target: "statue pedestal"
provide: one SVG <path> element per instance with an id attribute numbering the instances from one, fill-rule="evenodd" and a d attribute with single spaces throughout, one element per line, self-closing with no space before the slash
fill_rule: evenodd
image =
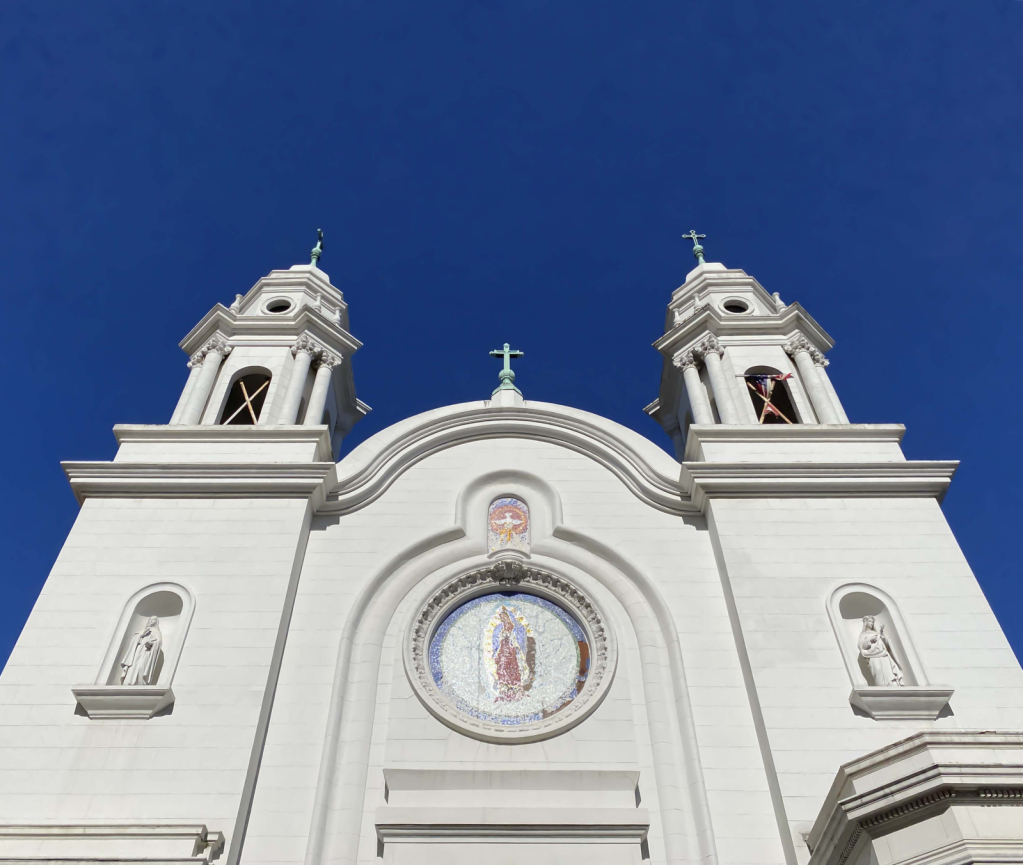
<path id="1" fill-rule="evenodd" d="M 876 720 L 935 720 L 947 704 L 954 690 L 950 688 L 938 688 L 918 686 L 888 687 L 871 686 L 854 688 L 848 698 L 851 704 Z"/>
<path id="2" fill-rule="evenodd" d="M 78 703 L 90 718 L 128 718 L 149 719 L 175 701 L 172 689 L 168 686 L 87 685 L 76 687 L 72 689 Z"/>

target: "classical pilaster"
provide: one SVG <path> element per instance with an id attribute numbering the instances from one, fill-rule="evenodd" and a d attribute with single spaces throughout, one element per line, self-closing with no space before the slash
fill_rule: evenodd
<path id="1" fill-rule="evenodd" d="M 330 387 L 333 369 L 342 363 L 342 359 L 328 351 L 324 350 L 320 356 L 308 405 L 302 425 L 318 425 L 321 421 Z"/>
<path id="2" fill-rule="evenodd" d="M 180 413 L 177 423 L 184 425 L 198 424 L 215 381 L 220 366 L 225 357 L 231 352 L 232 348 L 221 336 L 214 336 L 200 350 L 190 357 L 190 366 L 194 369 L 198 366 L 199 372 L 190 388 L 186 404 Z"/>
<path id="3" fill-rule="evenodd" d="M 712 410 L 706 395 L 697 367 L 697 361 L 693 352 L 678 353 L 673 359 L 674 366 L 682 371 L 694 422 L 698 424 L 711 424 L 715 422 Z"/>
<path id="4" fill-rule="evenodd" d="M 296 423 L 303 393 L 313 359 L 323 351 L 323 347 L 304 334 L 296 342 L 292 349 L 292 353 L 295 359 L 291 377 L 282 407 L 278 423 L 284 425 L 291 425 Z"/>
<path id="5" fill-rule="evenodd" d="M 828 393 L 839 420 L 839 423 L 846 424 L 850 423 L 848 417 L 833 385 L 826 371 L 829 361 L 818 352 L 814 359 L 818 374 L 825 389 Z"/>
<path id="6" fill-rule="evenodd" d="M 201 371 L 201 365 L 193 365 L 190 360 L 187 365 L 189 369 L 189 375 L 173 413 L 169 423 L 174 426 L 180 422 L 180 418 L 188 403 L 189 398 Z"/>
<path id="7" fill-rule="evenodd" d="M 721 422 L 730 425 L 736 425 L 740 423 L 738 413 L 734 403 L 728 381 L 722 367 L 721 360 L 724 350 L 714 336 L 709 336 L 693 350 L 694 356 L 703 360 L 707 370 Z"/>
<path id="8" fill-rule="evenodd" d="M 796 336 L 785 347 L 786 352 L 793 358 L 814 410 L 820 423 L 829 424 L 841 423 L 831 398 L 823 383 L 816 363 L 818 359 L 823 362 L 823 356 L 804 336 Z"/>

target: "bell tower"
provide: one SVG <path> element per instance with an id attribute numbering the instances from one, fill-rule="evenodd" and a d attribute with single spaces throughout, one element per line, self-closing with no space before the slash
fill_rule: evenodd
<path id="1" fill-rule="evenodd" d="M 348 309 L 343 296 L 317 264 L 324 248 L 322 230 L 308 264 L 270 272 L 228 307 L 217 303 L 179 344 L 189 356 L 189 375 L 169 424 L 176 426 L 250 425 L 262 427 L 327 425 L 335 457 L 349 429 L 370 410 L 356 397 L 350 358 L 362 344 L 349 333 Z"/>
<path id="2" fill-rule="evenodd" d="M 777 291 L 772 295 L 744 271 L 705 261 L 700 235 L 693 231 L 684 236 L 693 241 L 697 266 L 687 275 L 685 283 L 674 291 L 667 310 L 664 335 L 653 344 L 664 358 L 659 398 L 644 409 L 672 436 L 680 461 L 683 457 L 691 424 L 758 425 L 767 423 L 829 425 L 850 423 L 827 374 L 825 354 L 834 345 L 830 337 L 798 303 L 785 304 Z"/>

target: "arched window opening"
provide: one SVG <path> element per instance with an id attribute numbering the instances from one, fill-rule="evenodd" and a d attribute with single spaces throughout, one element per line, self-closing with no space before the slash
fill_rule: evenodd
<path id="1" fill-rule="evenodd" d="M 256 425 L 268 391 L 271 378 L 270 373 L 254 372 L 238 378 L 233 384 L 222 413 L 221 425 Z"/>
<path id="2" fill-rule="evenodd" d="M 757 366 L 747 370 L 743 376 L 759 424 L 792 424 L 799 423 L 788 389 L 787 380 L 791 378 L 791 373 L 782 373 L 778 370 L 768 366 Z"/>

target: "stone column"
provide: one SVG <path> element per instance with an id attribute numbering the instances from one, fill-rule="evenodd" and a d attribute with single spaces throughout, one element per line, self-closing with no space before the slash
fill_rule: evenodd
<path id="1" fill-rule="evenodd" d="M 694 422 L 698 424 L 711 424 L 715 423 L 713 412 L 706 395 L 697 367 L 697 362 L 692 351 L 677 355 L 673 360 L 673 365 L 682 370 Z"/>
<path id="2" fill-rule="evenodd" d="M 804 337 L 800 336 L 790 341 L 785 348 L 786 352 L 793 357 L 801 378 L 819 422 L 823 424 L 836 424 L 840 422 L 829 394 L 825 389 L 815 363 L 814 355 L 822 356 Z"/>
<path id="3" fill-rule="evenodd" d="M 819 361 L 815 359 L 817 371 L 822 382 L 831 399 L 832 404 L 838 417 L 838 422 L 844 424 L 849 424 L 850 422 L 834 387 L 826 371 L 829 361 L 821 356 Z"/>
<path id="4" fill-rule="evenodd" d="M 191 393 L 200 374 L 201 366 L 188 361 L 189 375 L 180 397 L 169 422 L 170 426 L 178 424 L 188 402 Z"/>
<path id="5" fill-rule="evenodd" d="M 318 353 L 318 346 L 305 336 L 299 338 L 292 350 L 295 360 L 287 390 L 278 421 L 281 425 L 291 425 L 296 423 L 302 396 L 314 353 Z"/>
<path id="6" fill-rule="evenodd" d="M 309 402 L 302 425 L 319 425 L 321 421 L 330 387 L 333 369 L 342 362 L 340 358 L 328 352 L 324 351 L 319 361 Z"/>
<path id="7" fill-rule="evenodd" d="M 178 423 L 182 425 L 193 425 L 199 423 L 223 359 L 231 352 L 231 348 L 221 337 L 214 337 L 200 351 L 193 355 L 190 361 L 194 368 L 201 363 L 201 369 L 191 389 L 186 406 L 181 412 Z"/>
<path id="8" fill-rule="evenodd" d="M 719 345 L 715 337 L 710 336 L 694 349 L 694 356 L 702 357 L 706 366 L 718 411 L 722 424 L 731 425 L 738 425 L 740 421 L 732 396 L 731 390 L 721 364 L 721 357 L 724 351 Z"/>

